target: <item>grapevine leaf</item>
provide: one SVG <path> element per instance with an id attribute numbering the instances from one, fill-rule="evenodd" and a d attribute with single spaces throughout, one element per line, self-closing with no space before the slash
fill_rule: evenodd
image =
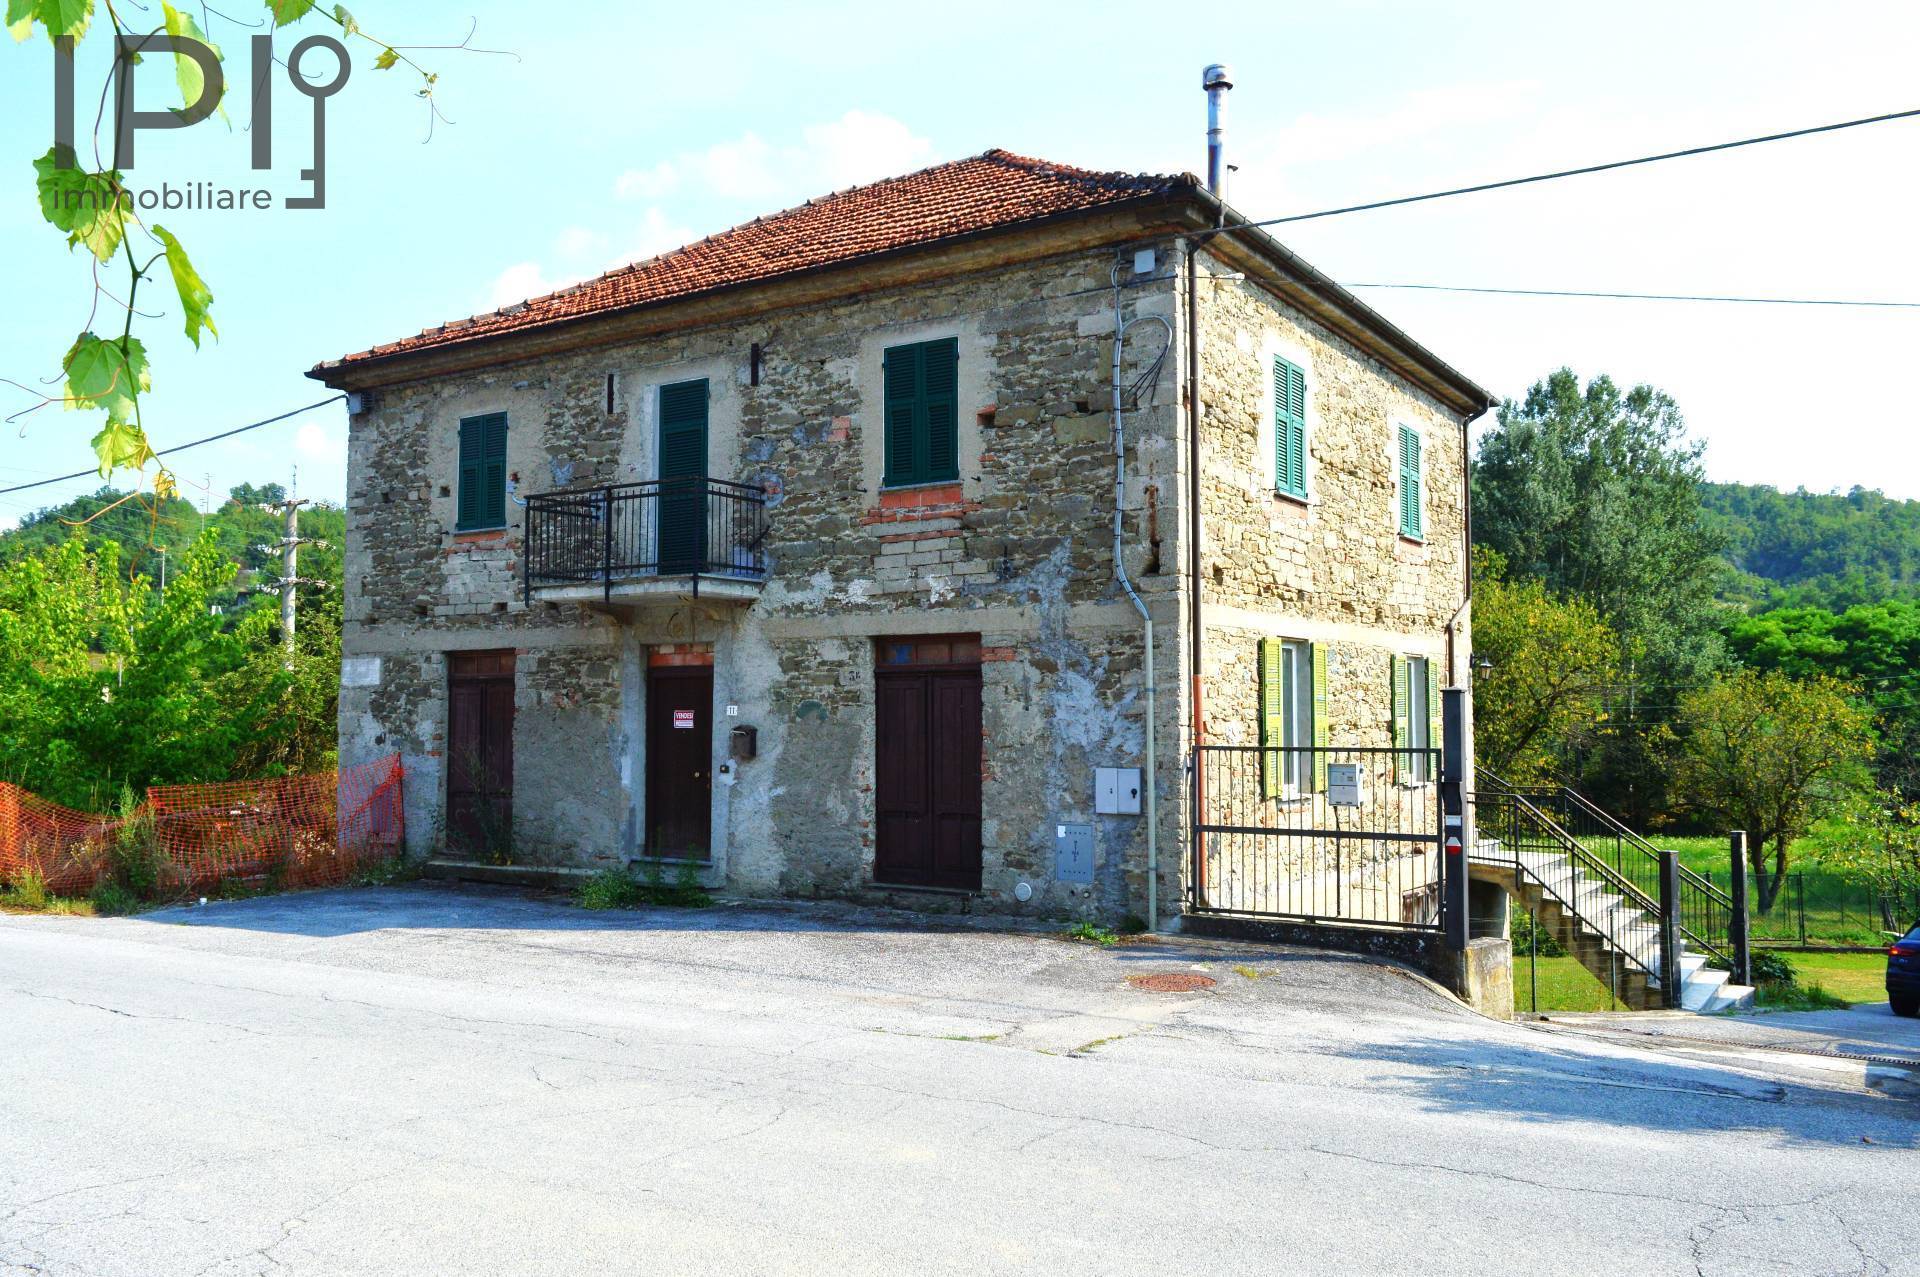
<path id="1" fill-rule="evenodd" d="M 276 26 L 285 26 L 298 22 L 313 9 L 315 0 L 265 0 L 266 7 L 272 14 Z"/>
<path id="2" fill-rule="evenodd" d="M 50 223 L 68 234 L 69 245 L 85 244 L 103 264 L 110 260 L 119 246 L 124 232 L 124 208 L 127 199 L 117 171 L 90 174 L 75 167 L 72 152 L 56 146 L 34 162 L 43 216 Z"/>
<path id="3" fill-rule="evenodd" d="M 183 247 L 174 235 L 156 224 L 152 232 L 165 246 L 167 262 L 175 283 L 183 308 L 186 334 L 198 349 L 200 342 L 200 330 L 204 329 L 218 338 L 218 331 L 208 312 L 213 301 L 213 295 L 191 262 Z"/>
<path id="4" fill-rule="evenodd" d="M 50 39 L 65 35 L 73 36 L 76 41 L 84 37 L 94 9 L 94 0 L 31 0 L 32 13 L 46 29 Z M 9 4 L 9 26 L 13 25 L 13 17 L 16 6 Z"/>
<path id="5" fill-rule="evenodd" d="M 350 37 L 360 33 L 360 28 L 357 21 L 344 5 L 335 4 L 332 14 L 341 27 L 344 35 Z"/>
<path id="6" fill-rule="evenodd" d="M 107 412 L 109 424 L 134 420 L 137 395 L 151 388 L 150 374 L 143 345 L 136 337 L 103 339 L 90 332 L 81 334 L 69 351 L 63 364 L 67 377 L 67 395 L 69 408 L 96 408 Z"/>
<path id="7" fill-rule="evenodd" d="M 7 0 L 4 22 L 15 42 L 23 41 L 30 37 L 36 16 L 34 0 Z"/>
<path id="8" fill-rule="evenodd" d="M 377 57 L 374 64 L 375 69 L 382 70 L 392 69 L 398 62 L 399 58 L 397 52 L 390 47 L 384 49 Z"/>
<path id="9" fill-rule="evenodd" d="M 216 59 L 223 62 L 224 57 L 218 45 L 213 43 L 189 14 L 182 12 L 163 0 L 162 7 L 166 32 L 173 37 L 190 39 L 210 49 Z M 198 102 L 204 90 L 205 76 L 199 63 L 185 53 L 175 52 L 177 82 L 183 95 L 183 111 Z M 225 119 L 224 98 L 225 92 L 223 84 L 221 101 L 218 110 Z"/>
<path id="10" fill-rule="evenodd" d="M 100 461 L 100 473 L 104 478 L 117 468 L 139 469 L 154 457 L 143 431 L 132 422 L 111 420 L 92 438 L 92 445 Z"/>

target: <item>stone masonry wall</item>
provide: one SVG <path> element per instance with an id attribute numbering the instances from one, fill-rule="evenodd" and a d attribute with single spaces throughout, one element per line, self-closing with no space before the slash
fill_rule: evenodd
<path id="1" fill-rule="evenodd" d="M 515 844 L 526 858 L 593 865 L 635 855 L 635 814 L 644 783 L 642 650 L 668 643 L 711 642 L 715 653 L 715 877 L 733 890 L 798 895 L 861 895 L 872 874 L 874 638 L 893 634 L 980 633 L 983 643 L 984 905 L 995 910 L 1112 917 L 1144 911 L 1143 817 L 1094 817 L 1092 768 L 1140 765 L 1144 740 L 1139 618 L 1112 583 L 1109 253 L 1095 251 L 595 350 L 382 390 L 351 426 L 346 654 L 373 681 L 342 691 L 343 755 L 399 746 L 409 759 L 410 828 L 439 815 L 447 649 L 516 647 Z M 683 604 L 610 617 L 587 605 L 521 601 L 522 500 L 532 493 L 653 477 L 656 388 L 696 376 L 710 379 L 710 473 L 768 489 L 772 575 L 759 600 L 743 607 Z M 960 482 L 881 493 L 881 356 L 888 345 L 949 336 L 961 343 Z M 1171 801 L 1179 792 L 1178 594 L 1172 573 L 1150 574 L 1144 511 L 1151 486 L 1170 530 L 1178 487 L 1177 394 L 1169 367 L 1154 398 L 1129 416 L 1128 562 L 1160 622 L 1161 788 Z M 458 422 L 464 415 L 508 413 L 508 527 L 465 535 L 453 532 Z M 1093 889 L 1053 882 L 1053 828 L 1070 820 L 1096 823 L 1100 851 Z M 1178 807 L 1163 804 L 1163 908 L 1174 908 Z M 1128 313 L 1174 314 L 1169 283 L 1128 290 Z M 726 726 L 758 727 L 759 758 L 728 765 Z M 1024 880 L 1036 889 L 1025 906 L 1012 893 Z M 764 352 L 754 385 L 748 348 Z"/>

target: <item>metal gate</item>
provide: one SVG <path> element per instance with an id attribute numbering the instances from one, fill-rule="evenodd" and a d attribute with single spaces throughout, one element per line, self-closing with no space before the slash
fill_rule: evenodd
<path id="1" fill-rule="evenodd" d="M 1439 749 L 1276 747 L 1204 746 L 1196 748 L 1192 773 L 1192 907 L 1197 912 L 1233 913 L 1305 921 L 1354 923 L 1428 930 L 1440 930 L 1443 831 Z"/>

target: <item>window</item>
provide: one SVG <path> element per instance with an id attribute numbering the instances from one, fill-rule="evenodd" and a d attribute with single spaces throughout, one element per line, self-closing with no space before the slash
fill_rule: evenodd
<path id="1" fill-rule="evenodd" d="M 1393 665 L 1394 746 L 1397 778 L 1404 783 L 1424 784 L 1434 780 L 1431 751 L 1437 738 L 1438 695 L 1436 667 L 1427 657 L 1394 657 Z"/>
<path id="2" fill-rule="evenodd" d="M 1398 432 L 1398 470 L 1399 534 L 1416 540 L 1423 539 L 1422 481 L 1422 441 L 1419 432 L 1411 427 L 1402 425 Z"/>
<path id="3" fill-rule="evenodd" d="M 887 348 L 884 354 L 884 486 L 892 487 L 958 480 L 957 338 L 948 338 Z"/>
<path id="4" fill-rule="evenodd" d="M 1305 403 L 1306 399 L 1305 380 L 1302 370 L 1282 359 L 1275 358 L 1273 366 L 1275 471 L 1276 492 L 1304 499 L 1307 494 L 1305 467 L 1306 446 Z"/>
<path id="5" fill-rule="evenodd" d="M 462 419 L 459 426 L 458 478 L 456 508 L 456 531 L 497 529 L 506 526 L 506 502 L 505 498 L 507 422 L 506 413 L 497 413 Z"/>
<path id="6" fill-rule="evenodd" d="M 1262 794 L 1266 797 L 1293 797 L 1322 787 L 1324 771 L 1326 677 L 1323 650 L 1298 640 L 1261 639 L 1260 649 L 1260 729 Z"/>
<path id="7" fill-rule="evenodd" d="M 944 635 L 918 638 L 890 638 L 877 640 L 878 663 L 884 666 L 913 666 L 978 665 L 981 660 L 981 643 L 978 635 Z"/>

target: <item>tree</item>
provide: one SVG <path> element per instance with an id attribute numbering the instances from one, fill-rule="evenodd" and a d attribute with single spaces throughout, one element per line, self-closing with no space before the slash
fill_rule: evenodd
<path id="1" fill-rule="evenodd" d="M 1506 402 L 1499 409 L 1497 426 L 1478 447 L 1472 478 L 1476 541 L 1502 554 L 1515 577 L 1537 579 L 1559 596 L 1585 598 L 1648 661 L 1665 673 L 1697 675 L 1712 669 L 1718 661 L 1717 627 L 1710 602 L 1719 567 L 1717 540 L 1703 525 L 1699 496 L 1701 443 L 1688 440 L 1679 408 L 1669 396 L 1644 384 L 1622 393 L 1608 376 L 1597 376 L 1582 391 L 1573 371 L 1563 368 L 1532 387 L 1522 403 Z"/>
<path id="2" fill-rule="evenodd" d="M 1872 892 L 1879 903 L 1882 925 L 1888 931 L 1904 930 L 1920 908 L 1920 802 L 1910 802 L 1883 791 L 1874 793 L 1853 811 L 1844 827 L 1847 837 L 1823 855 L 1823 862 Z"/>
<path id="3" fill-rule="evenodd" d="M 1657 746 L 1671 723 L 1672 687 L 1698 684 L 1725 663 L 1713 587 L 1726 570 L 1699 510 L 1700 443 L 1688 439 L 1678 406 L 1664 393 L 1643 384 L 1624 392 L 1603 374 L 1582 387 L 1572 370 L 1563 368 L 1532 387 L 1523 401 L 1502 404 L 1496 427 L 1480 442 L 1472 474 L 1475 541 L 1505 556 L 1513 580 L 1539 580 L 1554 597 L 1587 599 L 1620 639 L 1622 665 L 1606 708 L 1608 726 L 1577 759 L 1584 785 L 1629 820 L 1650 822 L 1669 806 Z"/>
<path id="4" fill-rule="evenodd" d="M 0 775 L 64 805 L 99 810 L 126 786 L 213 780 L 330 765 L 334 710 L 328 683 L 338 683 L 337 600 L 303 638 L 292 674 L 283 669 L 272 609 L 256 609 L 232 627 L 208 603 L 228 586 L 235 571 L 209 534 L 178 557 L 165 594 L 120 571 L 118 546 L 72 538 L 0 570 Z"/>
<path id="5" fill-rule="evenodd" d="M 101 138 L 113 100 L 113 132 L 125 137 L 133 95 L 115 95 L 111 81 L 101 90 L 90 147 L 60 139 L 34 163 L 38 201 L 45 220 L 64 237 L 70 250 L 84 249 L 92 259 L 93 277 L 85 298 L 86 328 L 65 352 L 51 395 L 18 378 L 5 383 L 40 399 L 14 418 L 53 405 L 105 414 L 91 443 L 103 478 L 122 468 L 143 472 L 152 465 L 156 500 L 174 496 L 174 482 L 148 441 L 141 419 L 142 398 L 153 386 L 147 342 L 134 334 L 136 318 L 147 317 L 156 300 L 142 286 L 157 285 L 161 263 L 179 305 L 177 321 L 197 351 L 204 335 L 219 336 L 213 316 L 214 295 L 176 234 L 141 217 L 125 173 L 104 164 Z M 38 27 L 52 43 L 68 39 L 76 45 L 98 31 L 114 42 L 113 76 L 141 58 L 141 42 L 156 35 L 174 39 L 173 58 L 183 105 L 175 110 L 188 125 L 214 87 L 196 55 L 203 53 L 224 65 L 224 56 L 194 15 L 210 22 L 217 11 L 208 6 L 178 6 L 163 0 L 154 14 L 146 5 L 117 0 L 5 0 L 5 24 L 16 41 L 26 41 Z M 439 79 L 400 49 L 369 34 L 343 4 L 325 8 L 313 0 L 263 0 L 270 34 L 312 16 L 336 26 L 342 40 L 368 42 L 379 51 L 372 66 L 382 72 L 403 64 L 421 77 L 417 93 L 433 119 L 439 117 L 433 96 Z M 101 274 L 109 270 L 120 283 L 109 289 Z M 453 48 L 479 52 L 465 40 Z"/>
<path id="6" fill-rule="evenodd" d="M 1680 697 L 1680 729 L 1672 763 L 1678 793 L 1699 812 L 1747 832 L 1749 862 L 1754 875 L 1760 913 L 1769 911 L 1781 887 L 1791 841 L 1805 834 L 1815 818 L 1841 810 L 1863 788 L 1874 745 L 1870 714 L 1851 700 L 1849 686 L 1824 676 L 1797 681 L 1781 673 L 1742 670 Z"/>
<path id="7" fill-rule="evenodd" d="M 1729 649 L 1749 668 L 1779 670 L 1797 678 L 1822 673 L 1858 687 L 1862 702 L 1873 709 L 1883 747 L 1879 759 L 1879 784 L 1900 799 L 1920 803 L 1920 600 L 1894 599 L 1850 607 L 1841 614 L 1819 607 L 1785 608 L 1736 620 L 1728 629 Z"/>
<path id="8" fill-rule="evenodd" d="M 1545 778 L 1560 769 L 1567 744 L 1602 718 L 1602 699 L 1620 665 L 1619 642 L 1593 606 L 1580 599 L 1556 599 L 1540 581 L 1508 582 L 1498 556 L 1477 550 L 1473 637 L 1476 663 L 1484 663 L 1472 680 L 1476 751 L 1488 768 L 1507 780 L 1522 783 Z"/>

